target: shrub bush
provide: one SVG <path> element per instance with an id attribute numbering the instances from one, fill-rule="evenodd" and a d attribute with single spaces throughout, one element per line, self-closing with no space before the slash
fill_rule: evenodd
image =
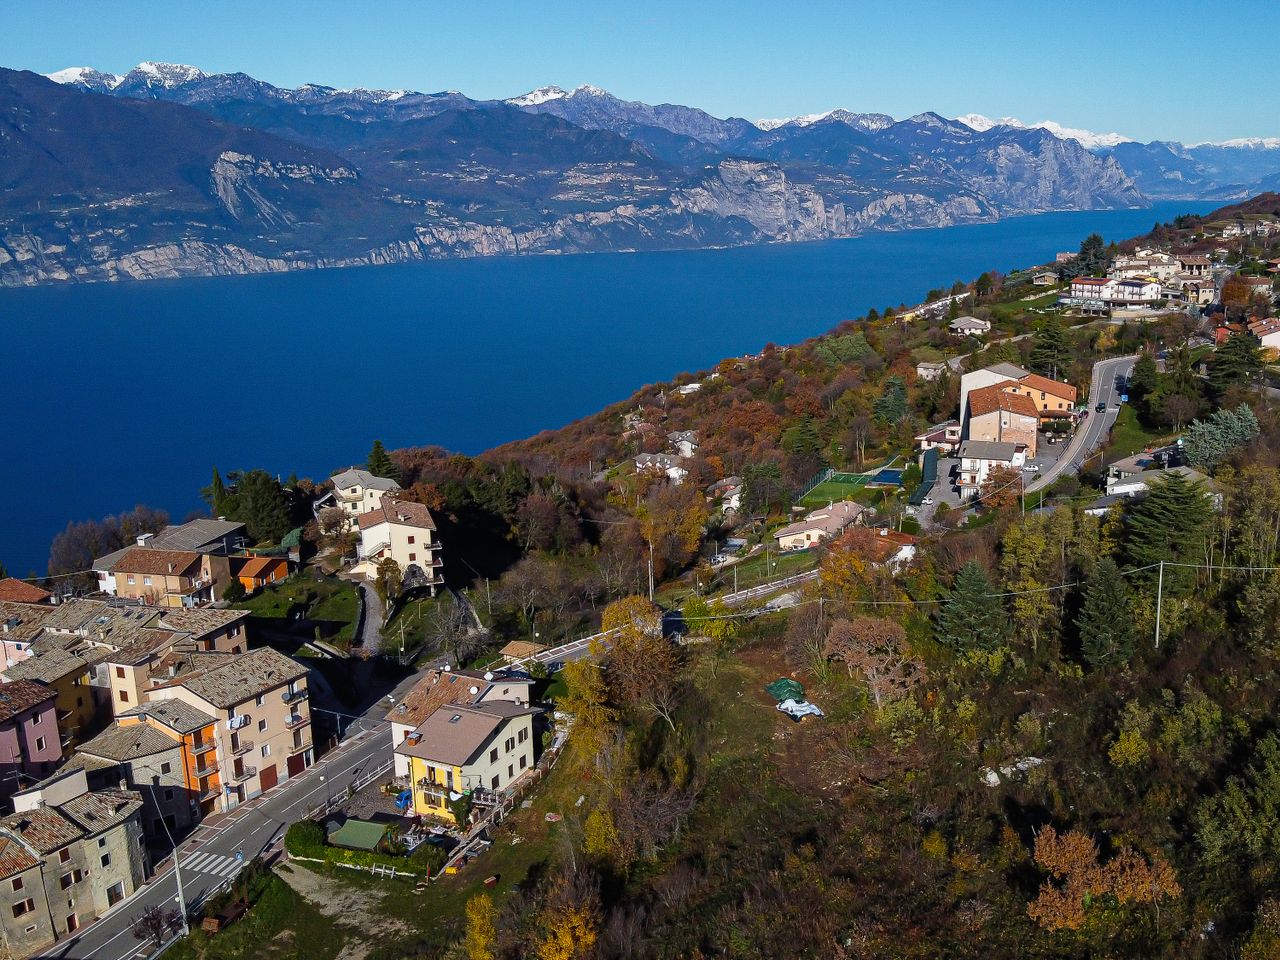
<path id="1" fill-rule="evenodd" d="M 421 844 L 411 856 L 347 849 L 328 845 L 323 825 L 314 821 L 304 820 L 290 825 L 285 836 L 285 848 L 291 856 L 321 860 L 326 862 L 368 868 L 381 865 L 394 868 L 401 871 L 423 873 L 436 871 L 444 864 L 445 854 L 441 849 L 431 844 Z"/>

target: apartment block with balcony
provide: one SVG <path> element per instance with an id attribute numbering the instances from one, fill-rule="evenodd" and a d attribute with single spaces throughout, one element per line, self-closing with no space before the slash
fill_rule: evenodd
<path id="1" fill-rule="evenodd" d="M 123 728 L 133 724 L 152 726 L 180 742 L 184 783 L 188 798 L 194 805 L 193 817 L 198 820 L 223 809 L 224 792 L 221 779 L 216 718 L 178 699 L 154 700 L 119 716 L 118 721 Z"/>
<path id="2" fill-rule="evenodd" d="M 200 606 L 221 598 L 223 590 L 231 578 L 229 558 L 192 551 L 166 550 L 143 546 L 127 549 L 112 566 L 116 596 L 137 600 L 152 606 L 178 608 Z"/>
<path id="3" fill-rule="evenodd" d="M 228 809 L 275 787 L 278 783 L 304 771 L 314 760 L 306 667 L 272 648 L 262 648 L 232 657 L 208 653 L 191 658 L 192 669 L 145 691 L 148 702 L 176 699 L 214 718 L 219 776 L 222 786 L 221 808 Z M 200 661 L 212 663 L 204 668 Z"/>
<path id="4" fill-rule="evenodd" d="M 355 570 L 371 580 L 376 578 L 378 565 L 387 558 L 395 561 L 402 573 L 402 589 L 427 588 L 433 596 L 443 584 L 441 550 L 434 519 L 426 505 L 387 497 L 374 509 L 359 517 L 360 542 L 358 548 L 359 561 Z"/>

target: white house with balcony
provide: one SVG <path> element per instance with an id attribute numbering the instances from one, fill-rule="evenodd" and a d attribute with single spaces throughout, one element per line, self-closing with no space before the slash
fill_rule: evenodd
<path id="1" fill-rule="evenodd" d="M 376 509 L 385 495 L 397 493 L 402 489 L 395 480 L 375 476 L 365 469 L 351 468 L 334 475 L 331 479 L 334 488 L 320 497 L 314 504 L 314 511 L 317 517 L 322 510 L 333 508 L 340 509 L 345 516 L 348 524 L 354 524 L 357 518 Z"/>
<path id="2" fill-rule="evenodd" d="M 443 582 L 441 548 L 434 519 L 425 505 L 389 496 L 381 499 L 376 507 L 356 518 L 361 538 L 357 548 L 358 560 L 355 571 L 370 580 L 376 580 L 378 565 L 388 558 L 394 560 L 401 570 L 403 589 L 427 587 L 433 597 Z"/>

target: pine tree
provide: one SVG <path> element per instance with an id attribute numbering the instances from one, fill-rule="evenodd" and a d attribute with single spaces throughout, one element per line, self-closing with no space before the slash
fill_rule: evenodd
<path id="1" fill-rule="evenodd" d="M 1128 389 L 1131 399 L 1138 399 L 1146 397 L 1156 390 L 1159 382 L 1159 376 L 1156 362 L 1154 357 L 1149 351 L 1143 351 L 1139 356 L 1128 379 Z"/>
<path id="2" fill-rule="evenodd" d="M 1233 386 L 1250 382 L 1262 369 L 1258 340 L 1249 333 L 1235 333 L 1211 356 L 1209 363 L 1209 382 L 1214 391 L 1220 396 Z"/>
<path id="3" fill-rule="evenodd" d="M 381 440 L 375 440 L 367 459 L 366 467 L 370 473 L 377 477 L 399 481 L 401 476 L 398 468 L 387 452 Z"/>
<path id="4" fill-rule="evenodd" d="M 1115 562 L 1108 557 L 1098 562 L 1095 572 L 1086 583 L 1080 614 L 1075 622 L 1078 629 L 1083 658 L 1093 667 L 1109 666 L 1126 662 L 1131 658 L 1134 646 L 1133 626 L 1127 587 Z"/>
<path id="5" fill-rule="evenodd" d="M 223 479 L 215 465 L 213 469 L 212 481 L 209 491 L 208 500 L 214 517 L 226 516 L 228 508 L 227 494 Z"/>
<path id="6" fill-rule="evenodd" d="M 939 642 L 964 650 L 996 648 L 1007 639 L 1009 626 L 1007 617 L 999 597 L 993 595 L 992 587 L 982 567 L 975 561 L 969 561 L 958 572 L 947 602 L 941 605 L 936 618 L 936 635 Z"/>
<path id="7" fill-rule="evenodd" d="M 1048 318 L 1034 335 L 1032 348 L 1029 355 L 1028 364 L 1033 371 L 1060 380 L 1072 362 L 1073 354 L 1070 335 L 1058 318 Z"/>
<path id="8" fill-rule="evenodd" d="M 873 409 L 876 420 L 884 424 L 895 424 L 903 420 L 907 413 L 907 400 L 905 384 L 901 377 L 893 375 L 886 378 L 881 396 L 876 399 L 873 404 Z"/>
<path id="9" fill-rule="evenodd" d="M 1146 497 L 1129 508 L 1126 513 L 1124 544 L 1126 558 L 1133 567 L 1148 567 L 1160 562 L 1199 563 L 1203 557 L 1203 540 L 1211 515 L 1211 507 L 1200 482 L 1191 482 L 1175 471 L 1150 484 Z M 1194 581 L 1194 571 L 1183 568 L 1165 570 L 1165 589 L 1180 592 L 1187 590 Z M 1156 577 L 1156 570 L 1147 570 L 1140 576 L 1148 581 Z"/>

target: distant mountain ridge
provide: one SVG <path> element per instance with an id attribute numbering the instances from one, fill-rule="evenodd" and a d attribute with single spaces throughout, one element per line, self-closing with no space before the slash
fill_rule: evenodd
<path id="1" fill-rule="evenodd" d="M 1045 211 L 1143 206 L 1149 201 L 1119 158 L 1040 128 L 996 124 L 984 130 L 928 112 L 907 119 L 843 110 L 767 123 L 717 117 L 693 107 L 623 100 L 597 87 L 545 87 L 505 100 L 474 100 L 457 91 L 339 89 L 316 84 L 284 89 L 242 73 L 212 74 L 188 65 L 146 62 L 121 75 L 80 66 L 43 76 L 0 69 L 0 115 L 16 133 L 0 152 L 0 182 L 19 187 L 0 194 L 0 284 L 285 270 L 460 256 L 717 246 L 853 236 L 870 231 L 949 225 Z M 1229 169 L 1231 150 L 1216 165 Z"/>

